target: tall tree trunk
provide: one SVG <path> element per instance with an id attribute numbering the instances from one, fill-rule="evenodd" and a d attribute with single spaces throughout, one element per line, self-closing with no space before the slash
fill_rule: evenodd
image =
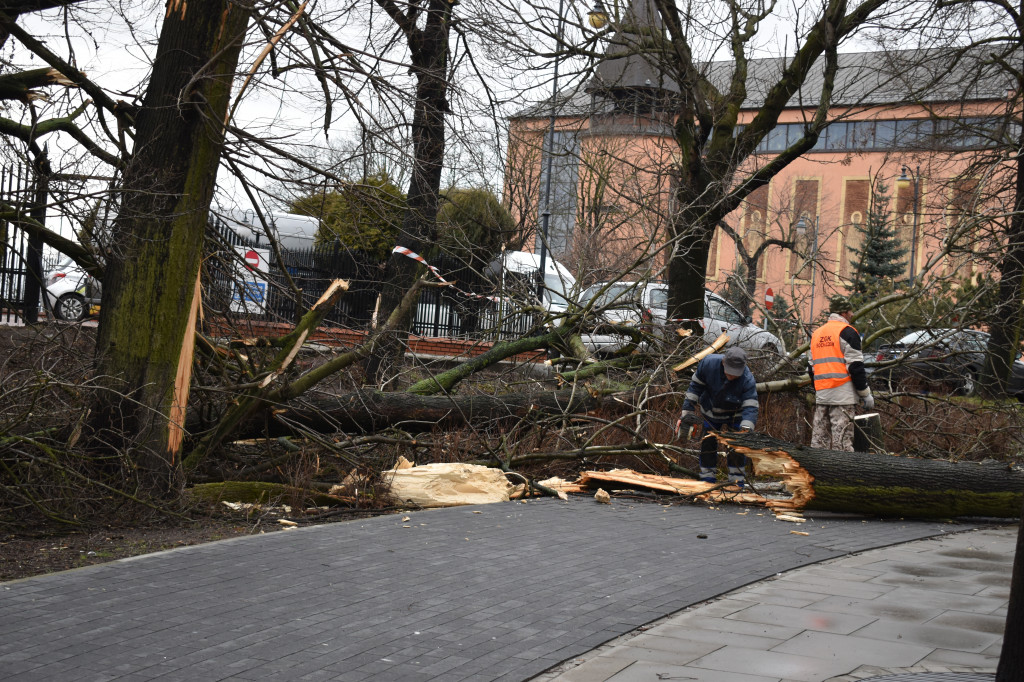
<path id="1" fill-rule="evenodd" d="M 697 169 L 683 168 L 674 193 L 677 205 L 683 208 L 671 218 L 672 249 L 667 267 L 669 289 L 668 294 L 669 319 L 684 320 L 680 325 L 691 330 L 696 336 L 704 333 L 701 325 L 704 315 L 704 296 L 707 268 L 714 232 L 720 216 L 716 213 L 712 214 L 714 199 L 709 196 L 713 193 L 713 187 L 708 180 L 702 161 L 698 158 L 694 163 Z"/>
<path id="2" fill-rule="evenodd" d="M 1011 375 L 1013 364 L 1020 350 L 1021 333 L 1024 320 L 1024 232 L 1024 160 L 1021 156 L 1024 143 L 1024 131 L 1019 135 L 1015 161 L 1014 210 L 1006 233 L 1003 255 L 999 262 L 998 304 L 990 317 L 990 334 L 988 360 L 985 381 L 989 390 L 998 395 L 1003 395 Z M 1024 85 L 1022 81 L 1018 87 L 1018 93 Z"/>
<path id="3" fill-rule="evenodd" d="M 996 674 L 996 682 L 1024 682 L 1024 524 L 1017 528 L 1018 534 L 1013 565 L 1006 621 L 1003 637 L 1003 644 Z M 1020 520 L 1024 523 L 1024 508 L 1022 506 Z"/>
<path id="4" fill-rule="evenodd" d="M 119 448 L 129 447 L 133 464 L 152 493 L 167 492 L 176 485 L 178 466 L 176 447 L 170 443 L 169 419 L 175 399 L 175 384 L 180 362 L 192 361 L 181 357 L 184 337 L 194 331 L 187 327 L 200 264 L 205 229 L 223 143 L 231 86 L 250 12 L 248 5 L 228 0 L 188 3 L 183 0 L 169 0 L 146 97 L 137 117 L 134 154 L 125 173 L 106 272 L 97 346 L 97 369 L 104 391 L 99 392 L 92 419 L 94 442 Z"/>
<path id="5" fill-rule="evenodd" d="M 447 0 L 430 0 L 424 29 L 405 27 L 412 54 L 413 69 L 417 79 L 416 97 L 412 128 L 413 150 L 413 170 L 407 197 L 407 206 L 398 238 L 398 244 L 421 254 L 437 241 L 436 219 L 445 149 L 445 115 L 449 110 L 447 100 L 447 71 L 452 3 Z M 379 307 L 379 319 L 386 319 L 399 304 L 422 270 L 422 265 L 404 255 L 392 253 L 386 265 Z M 414 307 L 408 319 L 391 338 L 384 340 L 367 361 L 366 372 L 376 383 L 382 381 L 390 366 L 403 352 L 412 316 L 416 313 Z M 388 0 L 378 0 L 401 24 L 407 17 L 398 15 Z"/>

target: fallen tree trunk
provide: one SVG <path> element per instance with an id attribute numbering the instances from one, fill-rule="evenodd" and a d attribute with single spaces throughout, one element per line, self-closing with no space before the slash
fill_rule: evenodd
<path id="1" fill-rule="evenodd" d="M 302 405 L 268 405 L 267 410 L 239 425 L 232 435 L 236 439 L 296 435 L 297 427 L 321 433 L 370 433 L 391 427 L 411 432 L 429 431 L 437 427 L 448 428 L 506 420 L 519 420 L 532 413 L 581 413 L 595 408 L 605 402 L 599 393 L 576 389 L 565 389 L 557 391 L 524 394 L 423 396 L 402 392 L 385 392 L 373 390 L 361 390 L 326 398 L 307 399 Z M 610 400 L 606 403 L 613 409 L 629 410 L 631 406 Z"/>
<path id="2" fill-rule="evenodd" d="M 209 503 L 228 502 L 237 502 L 259 504 L 266 504 L 283 501 L 298 504 L 308 503 L 317 506 L 334 506 L 352 503 L 340 497 L 283 484 L 253 481 L 231 481 L 229 482 L 197 484 L 187 489 L 187 496 Z"/>
<path id="3" fill-rule="evenodd" d="M 798 445 L 756 433 L 717 433 L 720 440 L 753 460 L 755 474 L 781 476 L 794 497 L 788 501 L 769 501 L 768 506 L 779 511 L 803 509 L 871 514 L 892 517 L 946 518 L 962 516 L 980 516 L 1016 518 L 1024 501 L 1024 472 L 1004 464 L 954 462 L 868 453 L 825 450 Z"/>

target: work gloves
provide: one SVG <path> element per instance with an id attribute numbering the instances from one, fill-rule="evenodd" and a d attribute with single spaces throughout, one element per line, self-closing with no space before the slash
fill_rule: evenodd
<path id="1" fill-rule="evenodd" d="M 875 406 L 875 401 L 873 395 L 869 393 L 861 398 L 861 402 L 863 409 L 868 410 L 873 410 Z"/>
<path id="2" fill-rule="evenodd" d="M 700 421 L 698 417 L 695 412 L 687 411 L 682 411 L 679 422 L 681 426 L 689 426 L 697 424 Z"/>

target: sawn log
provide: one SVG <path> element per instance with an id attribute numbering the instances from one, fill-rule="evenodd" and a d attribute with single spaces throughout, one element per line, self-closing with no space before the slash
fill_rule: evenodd
<path id="1" fill-rule="evenodd" d="M 771 501 L 768 506 L 780 511 L 801 509 L 861 513 L 892 517 L 945 518 L 968 516 L 1016 518 L 1020 513 L 1024 496 L 1024 471 L 999 463 L 954 462 L 879 454 L 827 450 L 798 445 L 757 433 L 718 433 L 729 446 L 751 458 L 755 475 L 779 475 L 793 494 L 792 500 L 783 502 Z"/>

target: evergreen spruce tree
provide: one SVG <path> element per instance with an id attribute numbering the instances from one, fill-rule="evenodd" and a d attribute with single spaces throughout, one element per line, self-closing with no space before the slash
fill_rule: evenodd
<path id="1" fill-rule="evenodd" d="M 903 259 L 908 250 L 900 241 L 889 208 L 890 196 L 884 183 L 879 179 L 872 187 L 871 200 L 865 223 L 854 227 L 864 236 L 859 248 L 848 247 L 853 257 L 852 262 L 854 279 L 851 293 L 862 295 L 876 295 L 882 291 L 891 291 L 896 288 L 896 281 L 905 271 L 906 263 Z"/>

